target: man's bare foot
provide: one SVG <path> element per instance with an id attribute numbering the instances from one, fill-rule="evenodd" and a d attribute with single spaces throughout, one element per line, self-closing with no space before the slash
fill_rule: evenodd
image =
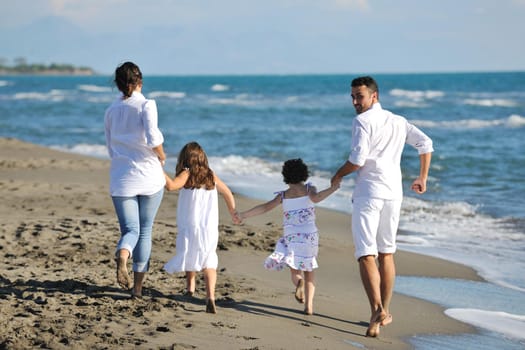
<path id="1" fill-rule="evenodd" d="M 214 300 L 210 299 L 208 299 L 206 306 L 206 313 L 211 313 L 216 314 L 216 308 Z"/>
<path id="2" fill-rule="evenodd" d="M 370 321 L 369 326 L 366 332 L 366 336 L 369 337 L 378 337 L 380 332 L 380 326 L 387 316 L 386 312 L 381 308 L 380 308 L 373 314 Z"/>
<path id="3" fill-rule="evenodd" d="M 133 283 L 128 273 L 127 266 L 127 260 L 126 258 L 118 257 L 120 258 L 116 258 L 117 266 L 117 281 L 120 286 L 124 289 L 129 290 L 133 287 Z"/>
<path id="4" fill-rule="evenodd" d="M 296 287 L 295 294 L 295 299 L 300 303 L 304 303 L 304 281 L 303 279 L 299 279 L 299 280 Z"/>
<path id="5" fill-rule="evenodd" d="M 390 324 L 391 322 L 392 324 L 393 318 L 391 314 L 387 314 L 387 315 L 383 320 L 382 322 L 381 320 L 380 326 L 385 326 Z"/>

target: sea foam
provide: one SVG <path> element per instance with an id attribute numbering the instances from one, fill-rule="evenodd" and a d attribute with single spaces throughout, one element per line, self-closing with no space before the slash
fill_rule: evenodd
<path id="1" fill-rule="evenodd" d="M 152 99 L 162 98 L 173 99 L 182 99 L 186 97 L 186 93 L 185 92 L 171 91 L 154 91 L 149 93 L 148 92 L 147 96 Z"/>
<path id="2" fill-rule="evenodd" d="M 420 127 L 429 128 L 465 129 L 481 129 L 495 127 L 502 127 L 513 128 L 525 126 L 525 117 L 514 114 L 506 118 L 488 120 L 472 119 L 466 119 L 447 121 L 414 120 L 411 120 L 412 123 Z"/>
<path id="3" fill-rule="evenodd" d="M 111 92 L 112 90 L 112 88 L 104 86 L 93 85 L 87 84 L 81 84 L 77 86 L 78 90 L 79 90 L 87 92 L 100 93 L 104 93 Z"/>
<path id="4" fill-rule="evenodd" d="M 516 101 L 507 99 L 465 99 L 462 103 L 469 105 L 473 105 L 485 107 L 516 107 L 519 105 Z"/>
<path id="5" fill-rule="evenodd" d="M 445 313 L 449 316 L 463 322 L 471 324 L 475 326 L 500 333 L 512 338 L 524 340 L 525 338 L 525 315 L 517 315 L 499 311 L 490 311 L 475 309 L 468 309 L 456 308 L 446 310 Z"/>
<path id="6" fill-rule="evenodd" d="M 469 281 L 465 280 L 421 277 L 398 276 L 395 288 L 396 292 L 420 298 L 440 305 L 446 308 L 446 314 L 467 323 L 519 339 L 525 339 L 525 335 L 523 331 L 525 324 L 525 307 L 522 302 L 524 293 L 485 282 Z M 502 324 L 507 325 L 502 328 Z"/>
<path id="7" fill-rule="evenodd" d="M 399 97 L 403 97 L 419 101 L 427 99 L 434 99 L 443 97 L 446 94 L 442 91 L 430 90 L 411 90 L 397 89 L 393 89 L 388 92 L 392 96 Z"/>
<path id="8" fill-rule="evenodd" d="M 47 93 L 31 92 L 22 92 L 14 94 L 13 97 L 14 100 L 36 100 L 45 101 L 58 102 L 62 102 L 65 98 L 64 94 L 56 90 L 52 90 Z"/>
<path id="9" fill-rule="evenodd" d="M 220 84 L 213 84 L 210 89 L 213 91 L 217 92 L 221 92 L 230 90 L 230 87 L 228 85 Z"/>

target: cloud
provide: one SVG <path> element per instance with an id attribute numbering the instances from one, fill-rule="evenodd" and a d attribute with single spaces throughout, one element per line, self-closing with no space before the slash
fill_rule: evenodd
<path id="1" fill-rule="evenodd" d="M 64 9 L 66 4 L 69 1 L 65 0 L 51 0 L 50 3 L 51 6 L 55 14 L 60 14 L 63 10 Z"/>
<path id="2" fill-rule="evenodd" d="M 337 7 L 348 9 L 357 9 L 365 11 L 368 11 L 370 7 L 369 5 L 369 1 L 367 0 L 335 0 L 335 3 Z"/>
<path id="3" fill-rule="evenodd" d="M 82 25 L 88 25 L 92 23 L 94 19 L 108 12 L 113 13 L 110 9 L 128 3 L 128 0 L 93 0 L 89 1 L 79 0 L 48 0 L 54 16 L 63 17 Z"/>
<path id="4" fill-rule="evenodd" d="M 88 32 L 95 33 L 101 33 L 110 32 L 114 33 L 135 32 L 146 27 L 157 26 L 171 26 L 175 25 L 201 23 L 209 18 L 213 19 L 216 15 L 223 17 L 228 14 L 228 10 L 237 9 L 233 5 L 206 1 L 195 2 L 182 0 L 156 0 L 152 3 L 140 0 L 42 0 L 48 7 L 47 15 L 51 15 L 64 18 L 78 25 Z M 29 0 L 17 0 L 21 1 L 31 1 Z"/>
<path id="5" fill-rule="evenodd" d="M 368 72 L 474 70 L 523 70 L 524 46 L 507 44 L 522 41 L 525 0 L 505 0 L 500 3 L 492 0 L 480 0 L 474 4 L 459 2 L 452 13 L 440 2 L 345 0 L 277 0 L 255 1 L 223 0 L 155 0 L 154 4 L 140 0 L 17 0 L 7 2 L 0 12 L 0 38 L 1 56 L 9 58 L 24 56 L 33 62 L 65 62 L 90 66 L 101 72 L 112 70 L 124 57 L 137 61 L 146 72 L 158 74 L 184 74 L 342 72 L 358 69 Z M 390 55 L 386 62 L 382 53 L 386 51 L 401 53 Z M 368 26 L 367 36 L 358 35 L 364 26 Z"/>
<path id="6" fill-rule="evenodd" d="M 51 15 L 49 5 L 47 1 L 18 0 L 16 1 L 8 1 L 2 2 L 2 6 L 0 12 L 0 28 L 15 28 L 18 26 L 28 24 L 38 17 Z"/>

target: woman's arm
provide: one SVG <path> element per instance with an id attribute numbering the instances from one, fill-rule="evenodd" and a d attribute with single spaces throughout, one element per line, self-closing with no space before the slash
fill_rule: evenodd
<path id="1" fill-rule="evenodd" d="M 161 132 L 158 127 L 158 115 L 157 106 L 155 100 L 146 100 L 143 106 L 143 112 L 142 116 L 144 129 L 146 138 L 146 144 L 151 147 L 154 152 L 163 166 L 166 158 L 166 156 L 162 144 L 164 142 L 164 138 Z M 141 87 L 137 85 L 137 91 L 141 92 Z"/>
<path id="2" fill-rule="evenodd" d="M 165 163 L 166 157 L 165 153 L 163 149 L 163 145 L 161 143 L 160 145 L 152 148 L 152 149 L 157 156 L 162 165 L 166 164 Z"/>

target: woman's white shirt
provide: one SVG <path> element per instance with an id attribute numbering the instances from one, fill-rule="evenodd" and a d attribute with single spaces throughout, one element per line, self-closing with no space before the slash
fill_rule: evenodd
<path id="1" fill-rule="evenodd" d="M 123 99 L 122 95 L 109 106 L 105 113 L 105 131 L 106 143 L 111 160 L 110 177 L 110 192 L 112 196 L 121 196 L 128 197 L 138 195 L 151 195 L 162 189 L 165 185 L 164 170 L 153 148 L 162 144 L 164 140 L 163 136 L 158 127 L 158 115 L 155 101 L 146 99 L 142 93 L 135 91 L 130 98 Z"/>

